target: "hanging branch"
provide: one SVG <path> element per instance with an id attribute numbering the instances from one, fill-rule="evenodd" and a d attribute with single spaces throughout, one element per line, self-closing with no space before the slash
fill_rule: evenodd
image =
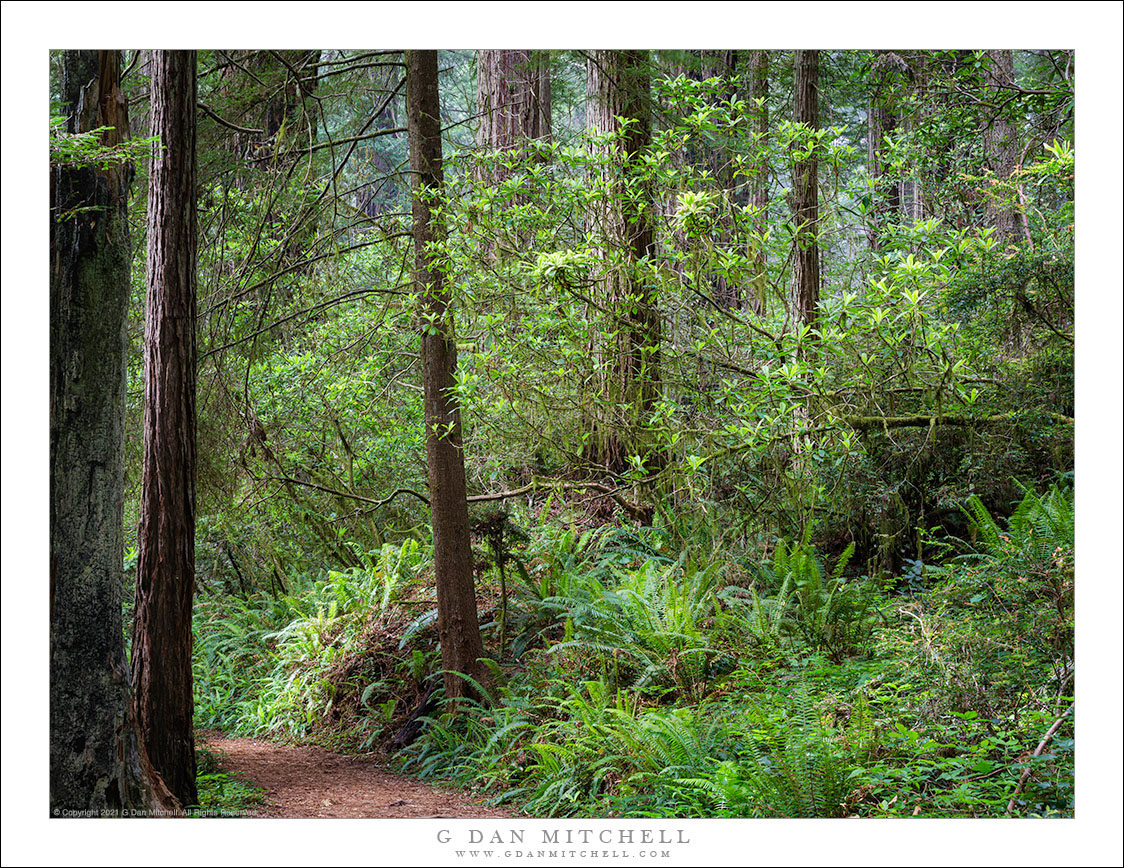
<path id="1" fill-rule="evenodd" d="M 266 478 L 271 480 L 293 485 L 298 485 L 341 497 L 372 504 L 372 509 L 380 507 L 387 504 L 400 494 L 408 494 L 412 495 L 426 505 L 430 505 L 429 498 L 410 488 L 400 487 L 385 498 L 377 499 L 349 492 L 342 491 L 315 483 L 295 479 L 286 475 L 272 475 Z"/>

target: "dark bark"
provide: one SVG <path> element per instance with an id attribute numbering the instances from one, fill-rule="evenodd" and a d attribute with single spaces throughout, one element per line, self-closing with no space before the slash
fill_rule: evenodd
<path id="1" fill-rule="evenodd" d="M 820 294 L 820 250 L 817 236 L 819 229 L 818 188 L 818 161 L 816 148 L 812 147 L 808 156 L 793 164 L 793 217 L 795 228 L 795 267 L 793 293 L 793 313 L 802 323 L 809 324 L 815 320 Z M 818 129 L 818 51 L 797 50 L 795 54 L 794 120 L 813 129 Z"/>
<path id="2" fill-rule="evenodd" d="M 144 451 L 133 642 L 132 675 L 136 716 L 149 756 L 172 791 L 185 805 L 197 801 L 193 724 L 191 619 L 194 582 L 195 491 L 196 477 L 196 201 L 195 170 L 196 56 L 189 51 L 156 51 L 152 59 L 152 129 L 162 142 L 152 161 L 149 181 L 145 372 Z"/>
<path id="3" fill-rule="evenodd" d="M 393 753 L 410 745 L 420 736 L 424 728 L 425 719 L 439 709 L 439 703 L 436 688 L 431 688 L 424 695 L 420 703 L 396 735 L 392 738 L 387 747 L 388 753 Z"/>
<path id="4" fill-rule="evenodd" d="M 449 304 L 449 293 L 440 264 L 436 261 L 429 246 L 441 240 L 445 229 L 433 215 L 432 198 L 442 193 L 443 176 L 436 51 L 408 51 L 407 56 L 407 108 L 412 178 L 416 285 L 422 323 L 422 356 L 428 475 L 435 556 L 439 632 L 447 698 L 474 695 L 474 688 L 455 673 L 462 673 L 482 682 L 486 671 L 479 661 L 483 656 L 475 593 L 459 407 L 455 394 L 456 344 Z"/>
<path id="5" fill-rule="evenodd" d="M 50 271 L 50 803 L 53 810 L 120 810 L 175 805 L 138 743 L 131 702 L 122 620 L 126 312 L 130 290 L 130 253 L 126 202 L 132 171 L 131 165 L 101 170 L 86 166 L 51 170 Z M 113 147 L 128 137 L 127 107 L 120 90 L 120 59 L 117 51 L 68 51 L 63 56 L 62 93 L 67 105 L 69 134 L 110 125 L 100 142 Z"/>
<path id="6" fill-rule="evenodd" d="M 642 170 L 643 153 L 651 144 L 651 106 L 648 52 L 644 51 L 595 51 L 590 54 L 587 69 L 587 121 L 595 135 L 620 132 L 622 116 L 630 121 L 617 149 L 604 152 L 610 157 L 602 172 L 609 189 L 604 205 L 592 216 L 597 234 L 604 239 L 600 294 L 617 321 L 611 325 L 616 334 L 601 348 L 603 376 L 600 418 L 594 420 L 593 461 L 617 473 L 627 467 L 629 455 L 639 455 L 644 462 L 652 461 L 645 435 L 646 422 L 660 394 L 660 354 L 661 326 L 652 284 L 639 278 L 639 265 L 653 254 L 652 197 L 649 183 L 636 179 Z M 625 195 L 628 184 L 639 184 L 639 194 Z"/>

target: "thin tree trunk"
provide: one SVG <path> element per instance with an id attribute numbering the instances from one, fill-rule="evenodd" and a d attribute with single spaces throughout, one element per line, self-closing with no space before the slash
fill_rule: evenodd
<path id="1" fill-rule="evenodd" d="M 112 168 L 74 167 L 51 170 L 50 271 L 51 344 L 50 349 L 50 802 L 54 816 L 65 810 L 125 811 L 140 808 L 174 807 L 176 802 L 153 770 L 138 739 L 132 709 L 122 621 L 126 313 L 130 291 L 130 251 L 126 204 L 133 167 L 123 164 Z M 67 129 L 71 134 L 108 126 L 101 145 L 116 146 L 129 136 L 126 104 L 120 89 L 120 58 L 117 51 L 67 51 L 63 56 L 62 91 L 69 115 Z"/>
<path id="2" fill-rule="evenodd" d="M 818 192 L 818 163 L 816 148 L 812 146 L 810 155 L 793 164 L 793 217 L 795 225 L 795 268 L 793 294 L 793 313 L 804 324 L 811 324 L 815 320 L 820 294 L 820 266 Z M 794 121 L 818 129 L 818 51 L 799 51 L 795 51 Z"/>
<path id="3" fill-rule="evenodd" d="M 406 53 L 407 75 L 407 118 L 412 176 L 415 259 L 415 280 L 422 313 L 422 356 L 428 474 L 435 554 L 439 633 L 447 698 L 476 694 L 471 685 L 456 674 L 460 672 L 481 682 L 485 673 L 475 593 L 467 504 L 460 413 L 455 393 L 456 345 L 447 287 L 439 264 L 434 260 L 430 245 L 441 240 L 445 232 L 440 220 L 434 218 L 432 198 L 443 193 L 443 176 L 436 51 L 410 51 Z"/>
<path id="4" fill-rule="evenodd" d="M 160 147 L 152 161 L 149 186 L 145 372 L 144 453 L 132 665 L 135 712 L 150 759 L 183 804 L 197 802 L 193 723 L 192 668 L 192 605 L 194 590 L 196 439 L 195 409 L 196 371 L 196 209 L 195 164 L 196 55 L 189 51 L 156 51 L 152 61 L 152 129 L 160 138 Z"/>

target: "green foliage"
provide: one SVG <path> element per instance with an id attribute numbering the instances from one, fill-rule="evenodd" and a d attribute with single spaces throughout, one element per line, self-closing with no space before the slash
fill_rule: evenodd
<path id="1" fill-rule="evenodd" d="M 956 710 L 973 711 L 991 718 L 1001 718 L 1068 692 L 1074 673 L 1074 503 L 1072 491 L 1055 486 L 1043 497 L 1028 491 L 1010 519 L 1005 533 L 977 499 L 970 499 L 967 508 L 972 517 L 981 553 L 966 556 L 931 573 L 942 581 L 926 599 L 905 610 L 921 631 L 915 646 L 922 668 L 930 678 L 933 692 L 942 695 Z"/>
<path id="2" fill-rule="evenodd" d="M 607 586 L 596 579 L 588 577 L 563 597 L 553 597 L 543 602 L 566 621 L 569 640 L 552 646 L 552 653 L 575 653 L 588 663 L 595 662 L 607 684 L 658 693 L 672 691 L 689 700 L 698 700 L 706 691 L 710 679 L 720 672 L 722 657 L 729 657 L 721 648 L 712 646 L 703 623 L 715 616 L 715 565 L 700 569 L 685 556 L 676 563 L 665 566 L 647 559 L 635 570 L 612 569 L 616 580 Z"/>
<path id="3" fill-rule="evenodd" d="M 114 127 L 100 127 L 87 131 L 76 133 L 67 132 L 67 117 L 56 112 L 62 107 L 52 103 L 49 130 L 50 162 L 52 167 L 69 168 L 93 167 L 103 171 L 128 165 L 148 157 L 153 147 L 159 147 L 159 137 L 129 139 L 116 145 L 104 145 L 102 141 L 104 134 L 113 131 Z M 71 212 L 67 217 L 74 216 L 75 212 Z"/>
<path id="4" fill-rule="evenodd" d="M 1053 721 L 1043 710 L 1028 713 L 1018 729 L 1006 723 L 987 725 L 985 734 L 979 733 L 980 720 L 976 712 L 952 713 L 946 722 L 935 722 L 922 733 L 898 723 L 886 736 L 888 757 L 870 767 L 863 794 L 870 816 L 973 817 L 1007 816 L 1007 805 L 1015 797 L 1017 816 L 1072 817 L 1074 812 L 1072 723 L 1055 738 L 1050 749 L 1037 757 L 1030 756 L 1034 746 L 1026 739 L 1038 728 L 1040 737 Z M 1016 797 L 1015 792 L 1023 772 L 1029 770 L 1031 785 Z"/>
<path id="5" fill-rule="evenodd" d="M 722 597 L 740 616 L 757 645 L 763 649 L 780 650 L 784 644 L 797 641 L 837 662 L 864 649 L 872 636 L 879 620 L 877 588 L 868 578 L 848 579 L 843 575 L 854 551 L 854 544 L 849 544 L 830 573 L 826 573 L 824 563 L 809 542 L 810 527 L 800 542 L 778 541 L 771 563 L 763 563 L 756 568 L 756 580 L 767 590 L 773 590 L 773 596 L 762 598 L 755 589 L 726 588 Z"/>
<path id="6" fill-rule="evenodd" d="M 234 777 L 224 770 L 224 755 L 213 751 L 206 747 L 196 749 L 198 804 L 187 808 L 187 815 L 209 818 L 228 816 L 240 817 L 264 802 L 265 790 L 240 778 Z"/>
<path id="7" fill-rule="evenodd" d="M 742 759 L 719 762 L 709 779 L 688 780 L 681 783 L 700 787 L 714 802 L 715 816 L 726 817 L 748 816 L 792 818 L 838 817 L 843 815 L 847 798 L 853 787 L 852 780 L 856 759 L 869 739 L 869 723 L 861 710 L 856 717 L 851 738 L 840 740 L 818 719 L 810 694 L 804 685 L 798 685 L 792 696 L 791 708 L 780 736 L 781 744 L 770 747 L 760 731 L 748 733 Z"/>
<path id="8" fill-rule="evenodd" d="M 823 129 L 785 122 L 790 57 L 774 53 L 771 94 L 748 101 L 748 81 L 713 76 L 706 57 L 677 53 L 673 72 L 651 78 L 659 118 L 649 146 L 625 162 L 624 132 L 598 137 L 583 128 L 585 57 L 554 52 L 553 137 L 489 154 L 474 148 L 475 84 L 467 52 L 443 52 L 443 115 L 447 117 L 446 198 L 434 202 L 449 230 L 433 248 L 450 292 L 469 492 L 525 491 L 504 505 L 529 538 L 479 542 L 477 582 L 485 638 L 496 658 L 491 702 L 438 706 L 401 762 L 423 777 L 453 780 L 536 815 L 585 816 L 1001 816 L 1027 763 L 1033 766 L 1016 813 L 1072 813 L 1072 727 L 1066 723 L 1042 759 L 1026 760 L 1072 690 L 1073 496 L 1063 487 L 1030 494 L 1073 470 L 1073 173 L 1070 55 L 1051 51 L 1017 54 L 1021 90 L 1000 94 L 987 52 L 834 53 L 822 69 Z M 201 147 L 199 588 L 195 661 L 198 723 L 243 734 L 328 740 L 357 751 L 385 745 L 440 668 L 426 510 L 418 497 L 426 483 L 418 335 L 436 326 L 415 311 L 402 135 L 400 66 L 390 54 L 324 51 L 302 60 L 281 52 L 203 53 Z M 790 315 L 795 227 L 788 198 L 794 166 L 818 160 L 823 287 L 814 325 Z M 1029 137 L 1016 174 L 998 179 L 979 130 L 1006 121 Z M 881 143 L 880 176 L 868 162 L 866 111 L 877 102 L 903 120 Z M 1031 242 L 999 240 L 987 223 L 988 203 L 1013 206 Z M 118 160 L 89 139 L 53 137 L 57 160 Z M 650 219 L 654 241 L 641 256 L 613 216 Z M 629 527 L 606 490 L 638 506 L 645 527 Z M 652 400 L 636 402 L 622 376 L 626 357 Z M 629 445 L 608 461 L 611 438 Z M 128 392 L 142 393 L 138 365 Z"/>
<path id="9" fill-rule="evenodd" d="M 1002 653 L 989 665 L 980 651 L 1015 649 L 1012 628 L 971 600 L 982 576 L 1025 567 L 1072 529 L 1072 494 L 1059 488 L 1041 496 L 1028 494 L 1004 533 L 979 513 L 980 554 L 927 568 L 939 585 L 916 601 L 898 598 L 902 619 L 886 623 L 869 646 L 876 659 L 833 654 L 808 631 L 836 623 L 817 614 L 846 591 L 843 557 L 829 571 L 808 542 L 781 545 L 755 579 L 766 597 L 731 584 L 717 593 L 718 565 L 698 566 L 689 555 L 673 556 L 663 533 L 606 527 L 577 534 L 548 523 L 533 527 L 515 557 L 512 620 L 522 643 L 518 667 L 496 667 L 491 703 L 461 702 L 430 713 L 420 739 L 401 753 L 404 768 L 423 777 L 455 782 L 539 816 L 701 817 L 706 816 L 1002 816 L 1024 769 L 1031 769 L 1018 812 L 1062 816 L 1072 811 L 1072 739 L 1065 727 L 1044 757 L 1025 759 L 1057 710 L 1053 694 L 1034 689 L 1035 673 L 1046 674 L 1029 653 Z M 434 666 L 433 635 L 417 616 L 396 610 L 412 601 L 423 551 L 410 545 L 387 548 L 354 573 L 332 572 L 288 599 L 259 598 L 198 625 L 200 720 L 242 732 L 325 738 L 363 750 L 386 741 L 414 701 L 393 686 L 418 684 Z M 991 705 L 965 710 L 969 675 Z M 383 651 L 368 638 L 390 623 Z M 252 653 L 237 660 L 223 656 L 244 647 Z M 334 709 L 347 709 L 333 725 Z"/>
<path id="10" fill-rule="evenodd" d="M 323 579 L 310 582 L 304 591 L 277 598 L 265 596 L 203 600 L 197 603 L 195 617 L 195 704 L 197 724 L 247 735 L 275 735 L 293 738 L 314 733 L 324 718 L 338 717 L 341 704 L 353 714 L 363 708 L 356 723 L 371 741 L 387 726 L 396 704 L 386 684 L 375 675 L 388 667 L 393 673 L 399 660 L 376 659 L 371 667 L 354 666 L 354 659 L 368 655 L 367 643 L 393 613 L 393 603 L 400 587 L 414 579 L 422 554 L 415 542 L 399 547 L 388 545 L 376 555 L 366 555 L 367 566 L 345 572 L 329 571 Z"/>

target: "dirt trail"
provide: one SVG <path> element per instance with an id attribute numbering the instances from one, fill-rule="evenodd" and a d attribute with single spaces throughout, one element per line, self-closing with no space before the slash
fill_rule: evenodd
<path id="1" fill-rule="evenodd" d="M 210 749 L 225 755 L 221 765 L 230 774 L 250 781 L 267 791 L 265 805 L 253 812 L 252 816 L 279 818 L 499 818 L 513 816 L 510 812 L 484 806 L 463 794 L 441 790 L 387 771 L 373 758 L 342 756 L 313 746 L 288 747 L 246 738 L 228 738 L 208 735 L 203 740 Z"/>

